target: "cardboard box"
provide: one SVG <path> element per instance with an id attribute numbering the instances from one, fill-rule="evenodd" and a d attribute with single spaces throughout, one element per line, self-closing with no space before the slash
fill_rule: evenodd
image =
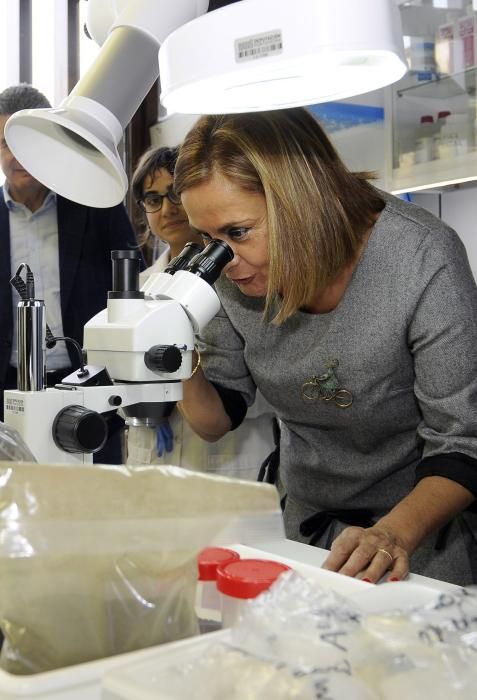
<path id="1" fill-rule="evenodd" d="M 458 53 L 458 57 L 456 63 L 457 70 L 463 70 L 474 67 L 476 63 L 476 43 L 477 29 L 476 25 L 477 21 L 475 15 L 469 15 L 461 18 L 457 21 Z"/>
<path id="2" fill-rule="evenodd" d="M 456 70 L 456 54 L 458 54 L 457 47 L 457 28 L 455 23 L 448 23 L 438 27 L 435 45 L 437 71 L 441 74 L 453 74 Z"/>

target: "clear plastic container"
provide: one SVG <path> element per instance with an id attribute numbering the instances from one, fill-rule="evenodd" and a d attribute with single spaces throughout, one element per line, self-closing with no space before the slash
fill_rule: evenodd
<path id="1" fill-rule="evenodd" d="M 260 559 L 242 559 L 221 565 L 217 568 L 216 577 L 217 588 L 220 593 L 222 625 L 225 628 L 232 626 L 237 620 L 243 609 L 245 603 L 249 600 L 255 598 L 261 593 L 269 588 L 282 573 L 291 569 L 287 565 L 280 562 Z"/>
<path id="2" fill-rule="evenodd" d="M 223 565 L 240 559 L 240 555 L 233 550 L 221 547 L 209 547 L 202 550 L 197 557 L 198 573 L 198 583 L 196 603 L 196 610 L 199 620 L 201 632 L 213 631 L 221 628 L 221 610 L 220 597 L 216 585 L 216 579 L 217 569 L 219 565 Z"/>
<path id="3" fill-rule="evenodd" d="M 439 135 L 438 154 L 439 159 L 444 159 L 464 155 L 473 147 L 472 123 L 468 113 L 448 113 L 444 118 L 440 120 L 441 124 Z"/>

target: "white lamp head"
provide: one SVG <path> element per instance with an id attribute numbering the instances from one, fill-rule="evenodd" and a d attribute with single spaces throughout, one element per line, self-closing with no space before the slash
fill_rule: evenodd
<path id="1" fill-rule="evenodd" d="M 122 126 L 112 113 L 101 104 L 85 97 L 68 97 L 58 109 L 35 109 L 23 110 L 12 115 L 5 125 L 5 136 L 10 149 L 30 174 L 55 192 L 69 199 L 89 206 L 100 207 L 114 206 L 122 200 L 127 190 L 128 182 L 116 147 L 122 136 Z"/>
<path id="2" fill-rule="evenodd" d="M 406 70 L 399 10 L 394 0 L 243 0 L 203 16 L 179 28 L 167 37 L 160 49 L 161 102 L 169 113 L 201 114 L 247 112 L 304 105 L 340 99 L 380 88 L 401 78 Z"/>
<path id="3" fill-rule="evenodd" d="M 175 29 L 207 9 L 209 0 L 113 0 L 90 0 L 92 31 L 99 43 L 105 41 L 96 59 L 88 71 L 58 108 L 48 109 L 22 110 L 12 115 L 5 125 L 5 139 L 16 158 L 31 175 L 55 192 L 81 204 L 97 207 L 108 207 L 120 203 L 127 192 L 128 181 L 117 149 L 124 130 L 159 74 L 158 53 L 161 41 Z"/>

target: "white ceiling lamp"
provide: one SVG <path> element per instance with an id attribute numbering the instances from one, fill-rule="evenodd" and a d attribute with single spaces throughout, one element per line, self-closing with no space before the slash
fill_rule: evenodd
<path id="1" fill-rule="evenodd" d="M 90 206 L 107 207 L 121 202 L 127 192 L 128 182 L 117 148 L 126 127 L 161 70 L 162 100 L 168 111 L 192 114 L 247 111 L 310 104 L 358 94 L 387 85 L 401 77 L 406 69 L 403 53 L 400 17 L 394 0 L 243 0 L 206 14 L 209 0 L 89 0 L 88 29 L 102 48 L 88 71 L 58 108 L 23 110 L 10 117 L 5 128 L 5 138 L 15 157 L 33 176 L 52 190 L 71 200 Z"/>
<path id="2" fill-rule="evenodd" d="M 303 105 L 340 99 L 377 89 L 400 79 L 407 70 L 404 54 L 399 10 L 394 0 L 243 0 L 202 16 L 180 27 L 167 37 L 160 49 L 161 101 L 169 113 L 212 113 L 245 112 Z"/>

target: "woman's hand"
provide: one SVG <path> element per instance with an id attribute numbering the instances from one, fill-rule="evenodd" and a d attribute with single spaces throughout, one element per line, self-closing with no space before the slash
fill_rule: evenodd
<path id="1" fill-rule="evenodd" d="M 349 527 L 341 532 L 332 544 L 331 551 L 324 564 L 324 568 L 374 583 L 385 575 L 387 581 L 403 580 L 409 573 L 409 556 L 425 538 L 449 522 L 455 516 L 475 501 L 475 496 L 467 489 L 454 481 L 438 476 L 429 476 L 422 479 L 407 496 L 373 526 L 369 528 Z"/>
<path id="2" fill-rule="evenodd" d="M 345 529 L 332 543 L 331 551 L 322 567 L 342 574 L 375 583 L 385 575 L 387 581 L 393 581 L 405 579 L 409 572 L 409 555 L 405 548 L 399 543 L 397 537 L 389 530 L 377 524 L 369 528 L 364 528 L 352 526 Z"/>

